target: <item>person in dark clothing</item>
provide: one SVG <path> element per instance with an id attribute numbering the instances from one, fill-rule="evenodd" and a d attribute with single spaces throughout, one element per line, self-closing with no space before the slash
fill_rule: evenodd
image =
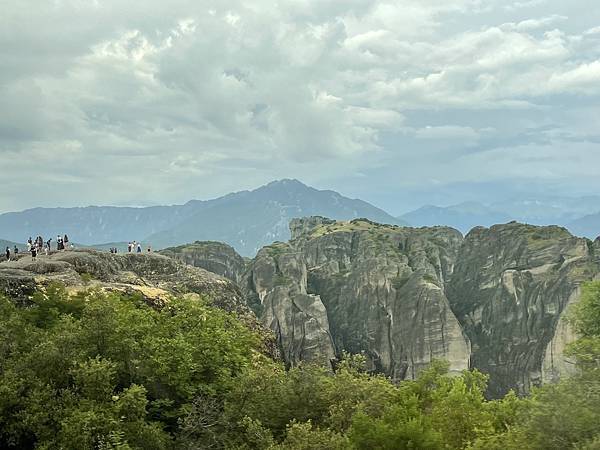
<path id="1" fill-rule="evenodd" d="M 14 247 L 14 252 L 15 256 L 17 256 L 19 252 L 19 250 L 16 244 Z"/>
<path id="2" fill-rule="evenodd" d="M 67 249 L 69 248 L 68 243 L 69 245 L 69 239 L 67 235 L 65 233 L 63 240 L 63 249 Z"/>
<path id="3" fill-rule="evenodd" d="M 8 246 L 6 248 L 6 257 L 7 261 L 10 261 L 10 250 Z"/>
<path id="4" fill-rule="evenodd" d="M 34 245 L 31 249 L 32 262 L 33 261 L 35 261 L 37 256 L 37 249 Z"/>

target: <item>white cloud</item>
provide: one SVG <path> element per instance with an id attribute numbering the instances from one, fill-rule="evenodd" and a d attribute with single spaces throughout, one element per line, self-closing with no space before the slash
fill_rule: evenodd
<path id="1" fill-rule="evenodd" d="M 540 0 L 506 3 L 499 0 L 349 0 L 219 1 L 125 2 L 121 0 L 40 2 L 25 0 L 7 5 L 0 17 L 0 53 L 4 67 L 0 74 L 0 153 L 16 173 L 21 164 L 47 149 L 49 160 L 68 160 L 69 164 L 58 164 L 52 173 L 80 186 L 61 193 L 65 203 L 169 202 L 214 195 L 290 175 L 310 181 L 348 177 L 398 164 L 413 164 L 410 170 L 418 175 L 425 165 L 418 155 L 443 151 L 446 162 L 460 158 L 459 145 L 501 147 L 502 132 L 490 133 L 481 130 L 498 128 L 513 139 L 546 139 L 548 134 L 532 137 L 529 130 L 548 125 L 573 141 L 583 136 L 572 128 L 578 104 L 566 104 L 564 98 L 575 95 L 596 99 L 600 92 L 600 56 L 597 50 L 597 27 L 578 26 L 579 8 L 571 14 Z M 22 186 L 21 194 L 0 199 L 0 210 L 35 202 L 34 187 Z M 130 177 L 132 167 L 154 175 L 152 187 Z M 446 179 L 468 175 L 458 169 Z M 103 188 L 108 181 L 118 187 L 113 192 Z M 435 178 L 443 183 L 444 165 Z"/>
<path id="2" fill-rule="evenodd" d="M 518 1 L 510 3 L 504 6 L 505 10 L 513 12 L 521 9 L 532 8 L 543 5 L 548 0 L 527 0 L 523 1 Z"/>
<path id="3" fill-rule="evenodd" d="M 600 94 L 600 60 L 589 63 L 582 64 L 572 69 L 553 75 L 548 82 L 549 88 L 559 92 L 567 92 L 589 94 Z"/>
<path id="4" fill-rule="evenodd" d="M 447 125 L 445 126 L 429 126 L 416 130 L 416 137 L 419 139 L 452 140 L 458 139 L 464 142 L 473 141 L 479 139 L 479 134 L 475 129 L 468 127 Z"/>

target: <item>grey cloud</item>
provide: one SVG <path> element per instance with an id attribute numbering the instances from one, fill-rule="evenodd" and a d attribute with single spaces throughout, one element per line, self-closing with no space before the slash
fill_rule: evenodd
<path id="1" fill-rule="evenodd" d="M 392 209 L 399 209 L 382 191 L 432 192 L 459 185 L 520 180 L 533 186 L 539 177 L 574 192 L 599 187 L 592 182 L 598 156 L 596 123 L 599 116 L 600 76 L 599 23 L 600 9 L 583 0 L 566 3 L 557 0 L 505 2 L 498 0 L 349 0 L 254 2 L 231 0 L 196 2 L 189 0 L 130 2 L 119 0 L 69 0 L 41 2 L 28 0 L 3 3 L 0 26 L 0 149 L 5 175 L 5 195 L 0 196 L 0 211 L 43 204 L 162 203 L 210 197 L 284 177 L 296 177 L 322 187 L 344 189 Z M 34 170 L 35 177 L 22 176 Z"/>

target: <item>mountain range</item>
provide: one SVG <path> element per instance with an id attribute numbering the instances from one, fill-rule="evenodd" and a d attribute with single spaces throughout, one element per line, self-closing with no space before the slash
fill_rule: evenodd
<path id="1" fill-rule="evenodd" d="M 364 217 L 378 222 L 399 225 L 407 225 L 407 223 L 364 201 L 345 197 L 334 191 L 314 189 L 296 180 L 285 179 L 270 183 L 255 190 L 238 192 L 208 201 L 192 200 L 182 205 L 160 206 L 140 208 L 129 207 L 95 206 L 71 208 L 37 208 L 0 215 L 0 236 L 4 239 L 23 243 L 28 237 L 40 234 L 45 237 L 68 234 L 71 240 L 86 247 L 111 242 L 120 243 L 136 240 L 157 248 L 172 246 L 200 240 L 222 241 L 232 246 L 243 256 L 253 256 L 259 248 L 276 241 L 286 241 L 290 237 L 288 225 L 292 218 L 319 215 L 345 220 Z"/>
<path id="2" fill-rule="evenodd" d="M 465 234 L 476 226 L 483 226 L 487 227 L 497 224 L 515 221 L 537 225 L 557 225 L 564 226 L 576 235 L 593 239 L 600 234 L 600 196 L 574 197 L 549 197 L 533 199 L 513 199 L 488 205 L 477 202 L 467 202 L 445 207 L 428 205 L 402 215 L 398 217 L 414 226 L 430 226 L 441 225 L 453 227 Z"/>
<path id="3" fill-rule="evenodd" d="M 362 200 L 352 199 L 330 190 L 318 190 L 291 178 L 270 183 L 254 190 L 236 192 L 211 200 L 192 200 L 182 205 L 139 207 L 94 206 L 67 208 L 34 208 L 19 212 L 0 214 L 0 238 L 13 242 L 24 243 L 29 236 L 41 235 L 47 238 L 66 234 L 79 246 L 91 246 L 102 249 L 113 247 L 125 249 L 128 241 L 136 240 L 157 249 L 203 240 L 221 241 L 231 245 L 243 256 L 253 257 L 260 248 L 275 241 L 287 241 L 290 237 L 288 225 L 291 219 L 310 216 L 323 216 L 338 220 L 362 218 L 393 225 L 430 226 L 440 225 L 453 227 L 465 234 L 477 226 L 489 226 L 514 220 L 537 225 L 555 224 L 567 227 L 574 234 L 592 239 L 600 234 L 600 195 L 576 198 L 552 197 L 529 199 L 515 199 L 488 205 L 476 202 L 468 202 L 445 207 L 426 206 L 397 217 Z"/>

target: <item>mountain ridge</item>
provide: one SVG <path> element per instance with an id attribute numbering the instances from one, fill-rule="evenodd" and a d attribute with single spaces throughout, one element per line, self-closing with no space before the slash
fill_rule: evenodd
<path id="1" fill-rule="evenodd" d="M 365 217 L 385 223 L 404 224 L 401 220 L 362 200 L 349 198 L 330 190 L 320 190 L 310 187 L 295 179 L 283 179 L 274 181 L 256 189 L 235 192 L 210 200 L 192 200 L 180 205 L 141 207 L 97 206 L 65 208 L 49 208 L 39 207 L 0 215 L 0 235 L 3 239 L 20 242 L 37 235 L 50 236 L 68 234 L 72 241 L 85 246 L 101 246 L 105 243 L 137 240 L 156 248 L 178 245 L 199 240 L 214 240 L 226 242 L 245 256 L 252 256 L 261 247 L 276 240 L 287 240 L 289 236 L 288 223 L 292 218 L 313 215 L 326 215 L 341 219 Z"/>
<path id="2" fill-rule="evenodd" d="M 399 219 L 404 220 L 415 226 L 423 226 L 446 225 L 458 229 L 465 235 L 472 229 L 478 226 L 489 227 L 498 224 L 514 221 L 542 226 L 556 225 L 565 227 L 574 234 L 584 238 L 595 239 L 600 233 L 600 196 L 586 196 L 582 197 L 542 197 L 538 199 L 528 198 L 520 198 L 487 204 L 471 201 L 448 206 L 426 205 L 398 216 Z"/>

